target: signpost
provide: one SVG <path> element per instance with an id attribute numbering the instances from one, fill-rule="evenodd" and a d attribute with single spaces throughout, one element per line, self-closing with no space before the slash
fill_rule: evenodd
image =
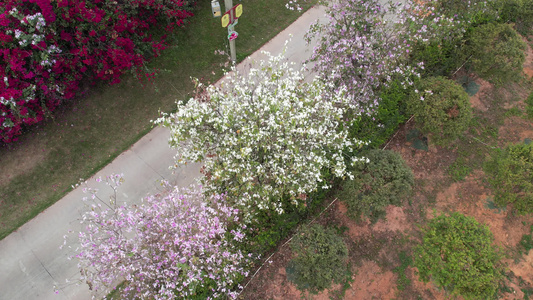
<path id="1" fill-rule="evenodd" d="M 230 23 L 230 18 L 231 20 L 230 14 L 226 13 L 222 16 L 221 20 L 222 26 L 223 27 L 228 27 L 228 26 Z"/>
<path id="2" fill-rule="evenodd" d="M 236 57 L 235 40 L 238 36 L 238 33 L 233 29 L 238 22 L 238 18 L 242 15 L 243 7 L 241 3 L 233 7 L 232 0 L 225 0 L 225 7 L 227 10 L 221 17 L 221 24 L 224 28 L 228 27 L 228 38 L 230 45 L 231 60 L 235 63 L 236 61 Z M 214 17 L 220 17 L 220 6 L 217 0 L 212 0 L 212 9 Z"/>
<path id="3" fill-rule="evenodd" d="M 222 27 L 228 27 L 228 37 L 230 45 L 231 60 L 235 63 L 236 61 L 236 53 L 235 40 L 239 34 L 234 30 L 234 26 L 237 24 L 237 20 L 242 14 L 242 4 L 240 4 L 233 6 L 232 0 L 225 0 L 225 6 L 226 12 L 222 18 Z M 229 17 L 224 20 L 225 16 Z"/>
<path id="4" fill-rule="evenodd" d="M 227 11 L 226 12 L 222 17 L 222 27 L 227 27 L 229 23 L 230 24 L 235 24 L 237 23 L 237 19 L 242 15 L 242 4 L 238 4 Z"/>
<path id="5" fill-rule="evenodd" d="M 234 12 L 234 18 L 237 19 L 242 15 L 242 12 L 243 8 L 242 4 L 239 4 L 237 5 L 232 8 Z"/>

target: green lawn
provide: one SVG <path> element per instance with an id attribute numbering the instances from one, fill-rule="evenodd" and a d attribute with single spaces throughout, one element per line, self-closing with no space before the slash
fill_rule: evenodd
<path id="1" fill-rule="evenodd" d="M 113 86 L 101 85 L 89 88 L 85 97 L 67 104 L 60 108 L 49 121 L 34 127 L 16 142 L 0 148 L 0 164 L 2 168 L 0 175 L 0 240 L 65 195 L 80 178 L 88 178 L 151 130 L 150 121 L 158 116 L 158 110 L 167 111 L 174 109 L 176 100 L 187 98 L 194 87 L 190 77 L 200 78 L 204 83 L 213 82 L 222 76 L 221 66 L 225 58 L 214 54 L 217 49 L 224 50 L 228 47 L 227 32 L 220 24 L 220 19 L 211 17 L 210 1 L 200 0 L 196 14 L 185 27 L 171 37 L 172 45 L 161 56 L 150 63 L 148 68 L 161 70 L 154 85 L 145 88 L 131 75 L 124 75 L 121 83 Z M 240 61 L 259 48 L 302 14 L 285 8 L 286 0 L 245 0 L 234 2 L 243 4 L 243 13 L 235 29 L 240 33 L 236 42 L 237 56 Z M 306 4 L 305 10 L 310 7 L 314 0 Z"/>

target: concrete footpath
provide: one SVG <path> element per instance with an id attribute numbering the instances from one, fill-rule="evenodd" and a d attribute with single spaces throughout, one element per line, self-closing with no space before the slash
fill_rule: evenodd
<path id="1" fill-rule="evenodd" d="M 4 300 L 91 299 L 91 293 L 86 284 L 77 285 L 66 283 L 66 280 L 74 280 L 80 276 L 76 260 L 67 260 L 68 256 L 74 253 L 58 249 L 63 243 L 63 237 L 68 230 L 79 231 L 80 225 L 78 220 L 85 208 L 85 204 L 81 199 L 85 196 L 79 186 L 62 199 L 7 237 L 0 241 L 0 299 Z M 155 128 L 88 181 L 89 186 L 100 189 L 99 196 L 103 199 L 108 199 L 113 191 L 102 183 L 98 184 L 92 178 L 97 177 L 105 177 L 113 173 L 123 173 L 125 181 L 118 191 L 117 199 L 121 202 L 138 203 L 142 197 L 161 191 L 160 181 L 164 179 L 179 186 L 187 186 L 201 176 L 199 170 L 200 164 L 190 164 L 173 172 L 168 167 L 173 164 L 173 157 L 178 150 L 168 148 L 169 130 L 164 128 Z M 259 52 L 268 51 L 275 55 L 281 53 L 287 39 L 293 40 L 287 45 L 286 56 L 289 60 L 299 64 L 310 56 L 313 47 L 305 44 L 304 35 L 316 19 L 324 20 L 325 12 L 323 7 L 314 7 L 304 14 L 294 23 L 237 67 L 242 70 L 249 66 L 249 59 L 258 60 L 265 56 Z M 54 293 L 54 286 L 59 287 L 59 293 Z"/>

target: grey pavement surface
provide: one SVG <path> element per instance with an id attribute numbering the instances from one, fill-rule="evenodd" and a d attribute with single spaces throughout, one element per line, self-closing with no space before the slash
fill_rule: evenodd
<path id="1" fill-rule="evenodd" d="M 76 261 L 67 259 L 73 253 L 59 249 L 68 230 L 80 231 L 79 217 L 86 208 L 82 199 L 85 195 L 79 186 L 63 198 L 0 242 L 0 300 L 6 300 L 91 299 L 92 295 L 86 284 L 74 285 L 65 282 L 78 278 L 79 274 Z M 89 186 L 100 189 L 99 194 L 101 198 L 109 197 L 113 191 L 101 183 L 96 183 L 92 178 L 105 177 L 113 173 L 123 173 L 125 181 L 119 190 L 118 201 L 136 203 L 145 196 L 156 193 L 161 189 L 160 181 L 164 179 L 179 186 L 186 186 L 192 183 L 201 175 L 199 171 L 200 164 L 190 164 L 175 171 L 169 169 L 177 149 L 170 149 L 168 145 L 169 131 L 165 128 L 155 128 L 88 181 Z M 249 59 L 258 60 L 265 57 L 260 51 L 268 51 L 275 55 L 281 53 L 286 41 L 292 35 L 291 41 L 287 46 L 285 55 L 289 60 L 299 64 L 310 56 L 312 47 L 305 44 L 304 35 L 316 19 L 324 20 L 325 11 L 323 7 L 315 7 L 306 12 L 295 22 L 239 65 L 237 69 L 246 68 L 249 64 Z M 59 294 L 54 293 L 54 286 L 59 287 Z"/>

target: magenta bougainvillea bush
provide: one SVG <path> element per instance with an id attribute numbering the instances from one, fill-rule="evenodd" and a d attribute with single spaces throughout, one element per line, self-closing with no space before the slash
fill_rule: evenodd
<path id="1" fill-rule="evenodd" d="M 165 36 L 154 38 L 146 32 L 155 26 L 161 26 L 169 31 L 183 24 L 186 18 L 192 16 L 191 7 L 196 1 L 173 0 L 5 0 L 0 3 L 0 84 L 0 141 L 11 142 L 19 135 L 23 126 L 37 123 L 64 101 L 73 98 L 79 90 L 82 80 L 93 83 L 100 79 L 112 84 L 119 82 L 120 75 L 126 71 L 141 66 L 150 57 L 157 56 L 165 47 Z M 137 73 L 143 75 L 154 75 Z"/>

